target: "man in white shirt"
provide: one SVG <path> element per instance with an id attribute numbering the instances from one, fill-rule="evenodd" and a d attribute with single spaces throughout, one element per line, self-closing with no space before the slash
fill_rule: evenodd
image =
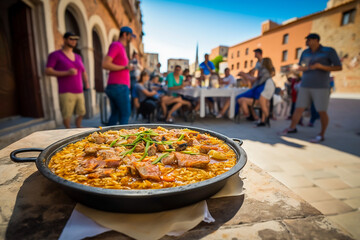
<path id="1" fill-rule="evenodd" d="M 225 70 L 225 76 L 220 82 L 221 85 L 226 88 L 233 87 L 237 86 L 236 85 L 236 79 L 230 74 L 230 70 L 231 69 L 227 68 Z M 230 98 L 226 98 L 226 100 L 223 107 L 222 108 L 220 112 L 216 117 L 217 118 L 221 118 L 224 116 L 230 105 Z"/>
<path id="2" fill-rule="evenodd" d="M 235 87 L 236 85 L 236 79 L 230 74 L 230 70 L 231 69 L 227 68 L 225 70 L 225 76 L 220 82 L 220 84 L 224 86 L 225 87 Z"/>

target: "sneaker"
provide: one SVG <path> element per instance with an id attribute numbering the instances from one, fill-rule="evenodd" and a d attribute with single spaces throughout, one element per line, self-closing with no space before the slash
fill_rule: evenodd
<path id="1" fill-rule="evenodd" d="M 314 127 L 314 124 L 310 122 L 308 123 L 308 127 Z"/>
<path id="2" fill-rule="evenodd" d="M 219 113 L 216 117 L 218 119 L 223 117 L 223 115 Z"/>
<path id="3" fill-rule="evenodd" d="M 312 143 L 319 143 L 323 141 L 324 141 L 324 137 L 323 137 L 319 135 L 317 135 L 317 136 L 309 141 Z"/>
<path id="4" fill-rule="evenodd" d="M 281 136 L 294 133 L 297 133 L 297 129 L 296 128 L 292 129 L 291 128 L 287 128 L 285 129 L 281 132 L 279 132 L 279 135 L 283 135 Z"/>

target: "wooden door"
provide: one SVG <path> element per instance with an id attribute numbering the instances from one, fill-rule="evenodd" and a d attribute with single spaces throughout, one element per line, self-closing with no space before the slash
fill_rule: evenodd
<path id="1" fill-rule="evenodd" d="M 103 57 L 102 48 L 99 36 L 98 35 L 94 29 L 93 29 L 92 33 L 93 43 L 94 63 L 94 67 L 95 75 L 94 73 L 95 79 L 95 86 L 96 92 L 104 92 L 103 72 L 102 71 L 102 61 Z"/>
<path id="2" fill-rule="evenodd" d="M 17 98 L 19 102 L 19 111 L 21 116 L 39 118 L 44 116 L 42 107 L 41 96 L 38 72 L 37 71 L 37 61 L 35 53 L 35 47 L 33 27 L 32 23 L 31 8 L 22 2 L 18 2 L 9 9 L 9 20 L 11 32 L 12 50 L 12 62 L 16 84 L 17 92 Z"/>
<path id="3" fill-rule="evenodd" d="M 11 62 L 10 51 L 8 41 L 8 37 L 5 33 L 5 29 L 2 21 L 0 21 L 0 80 L 0 119 L 3 118 L 13 116 L 19 114 L 17 101 L 16 94 L 16 89 L 15 80 L 13 75 L 13 71 L 11 66 Z"/>

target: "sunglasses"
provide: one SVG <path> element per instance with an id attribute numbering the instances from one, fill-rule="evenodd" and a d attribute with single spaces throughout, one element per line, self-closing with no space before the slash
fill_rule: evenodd
<path id="1" fill-rule="evenodd" d="M 71 37 L 68 39 L 73 40 L 79 40 L 76 38 L 71 38 Z"/>

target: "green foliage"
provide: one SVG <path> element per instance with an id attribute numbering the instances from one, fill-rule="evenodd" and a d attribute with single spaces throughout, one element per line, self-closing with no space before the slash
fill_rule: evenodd
<path id="1" fill-rule="evenodd" d="M 213 63 L 215 66 L 215 70 L 218 74 L 219 70 L 219 63 L 223 61 L 223 57 L 220 55 L 218 55 L 218 56 L 211 60 L 209 61 L 213 62 Z"/>

